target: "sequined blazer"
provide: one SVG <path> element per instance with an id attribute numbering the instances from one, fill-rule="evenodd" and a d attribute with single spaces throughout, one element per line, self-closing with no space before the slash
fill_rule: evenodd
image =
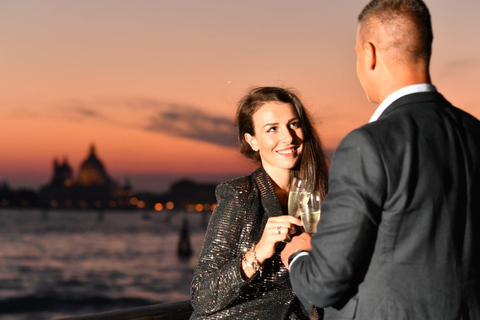
<path id="1" fill-rule="evenodd" d="M 284 244 L 280 242 L 273 257 L 265 261 L 262 275 L 258 272 L 251 278 L 246 280 L 242 277 L 241 260 L 244 253 L 260 240 L 268 218 L 284 214 L 276 194 L 271 180 L 262 167 L 249 175 L 222 183 L 216 189 L 217 205 L 210 220 L 191 286 L 191 302 L 194 309 L 191 319 L 309 319 L 306 311 L 292 291 L 288 271 L 282 263 L 280 257 Z"/>

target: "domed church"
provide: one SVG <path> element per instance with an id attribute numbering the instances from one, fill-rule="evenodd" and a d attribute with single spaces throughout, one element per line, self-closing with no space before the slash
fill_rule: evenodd
<path id="1" fill-rule="evenodd" d="M 112 182 L 107 173 L 102 162 L 97 158 L 95 150 L 95 146 L 92 144 L 90 148 L 90 153 L 86 160 L 82 163 L 80 169 L 76 183 L 76 185 L 81 186 L 103 186 L 107 185 Z"/>
<path id="2" fill-rule="evenodd" d="M 74 179 L 73 172 L 66 158 L 60 164 L 56 158 L 53 162 L 53 175 L 50 183 L 41 188 L 40 193 L 41 201 L 44 207 L 100 208 L 115 207 L 119 204 L 129 202 L 124 198 L 133 195 L 130 186 L 123 188 L 109 176 L 102 161 L 97 156 L 96 149 L 93 143 L 90 147 L 89 154 L 80 166 L 76 179 Z"/>

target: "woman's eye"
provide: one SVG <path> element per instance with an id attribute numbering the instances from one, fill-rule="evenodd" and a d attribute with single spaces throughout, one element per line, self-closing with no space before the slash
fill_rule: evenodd
<path id="1" fill-rule="evenodd" d="M 290 124 L 292 128 L 299 128 L 300 127 L 300 123 L 298 121 L 294 121 L 296 122 L 293 122 Z"/>
<path id="2" fill-rule="evenodd" d="M 275 132 L 276 131 L 276 127 L 271 127 L 267 129 L 267 132 Z"/>

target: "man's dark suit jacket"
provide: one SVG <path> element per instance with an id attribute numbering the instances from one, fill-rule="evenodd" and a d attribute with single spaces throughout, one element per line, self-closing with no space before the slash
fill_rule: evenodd
<path id="1" fill-rule="evenodd" d="M 325 308 L 325 319 L 395 319 L 480 319 L 480 121 L 454 107 L 436 92 L 409 94 L 399 99 L 386 109 L 379 119 L 352 132 L 341 142 L 334 155 L 330 175 L 329 193 L 322 206 L 322 214 L 317 233 L 312 238 L 312 249 L 308 255 L 298 257 L 291 265 L 291 281 L 295 292 L 303 301 Z"/>

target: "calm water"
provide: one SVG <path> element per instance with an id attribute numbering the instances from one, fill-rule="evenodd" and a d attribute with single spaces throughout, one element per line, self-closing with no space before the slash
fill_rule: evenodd
<path id="1" fill-rule="evenodd" d="M 189 300 L 189 287 L 197 257 L 203 240 L 207 217 L 197 213 L 178 212 L 172 214 L 162 213 L 152 213 L 146 218 L 143 213 L 121 212 L 108 212 L 102 216 L 95 212 L 49 212 L 47 217 L 38 210 L 26 211 L 0 210 L 0 320 L 49 319 L 142 306 L 158 303 Z M 179 231 L 185 218 L 188 222 L 193 255 L 187 261 L 177 258 Z"/>

